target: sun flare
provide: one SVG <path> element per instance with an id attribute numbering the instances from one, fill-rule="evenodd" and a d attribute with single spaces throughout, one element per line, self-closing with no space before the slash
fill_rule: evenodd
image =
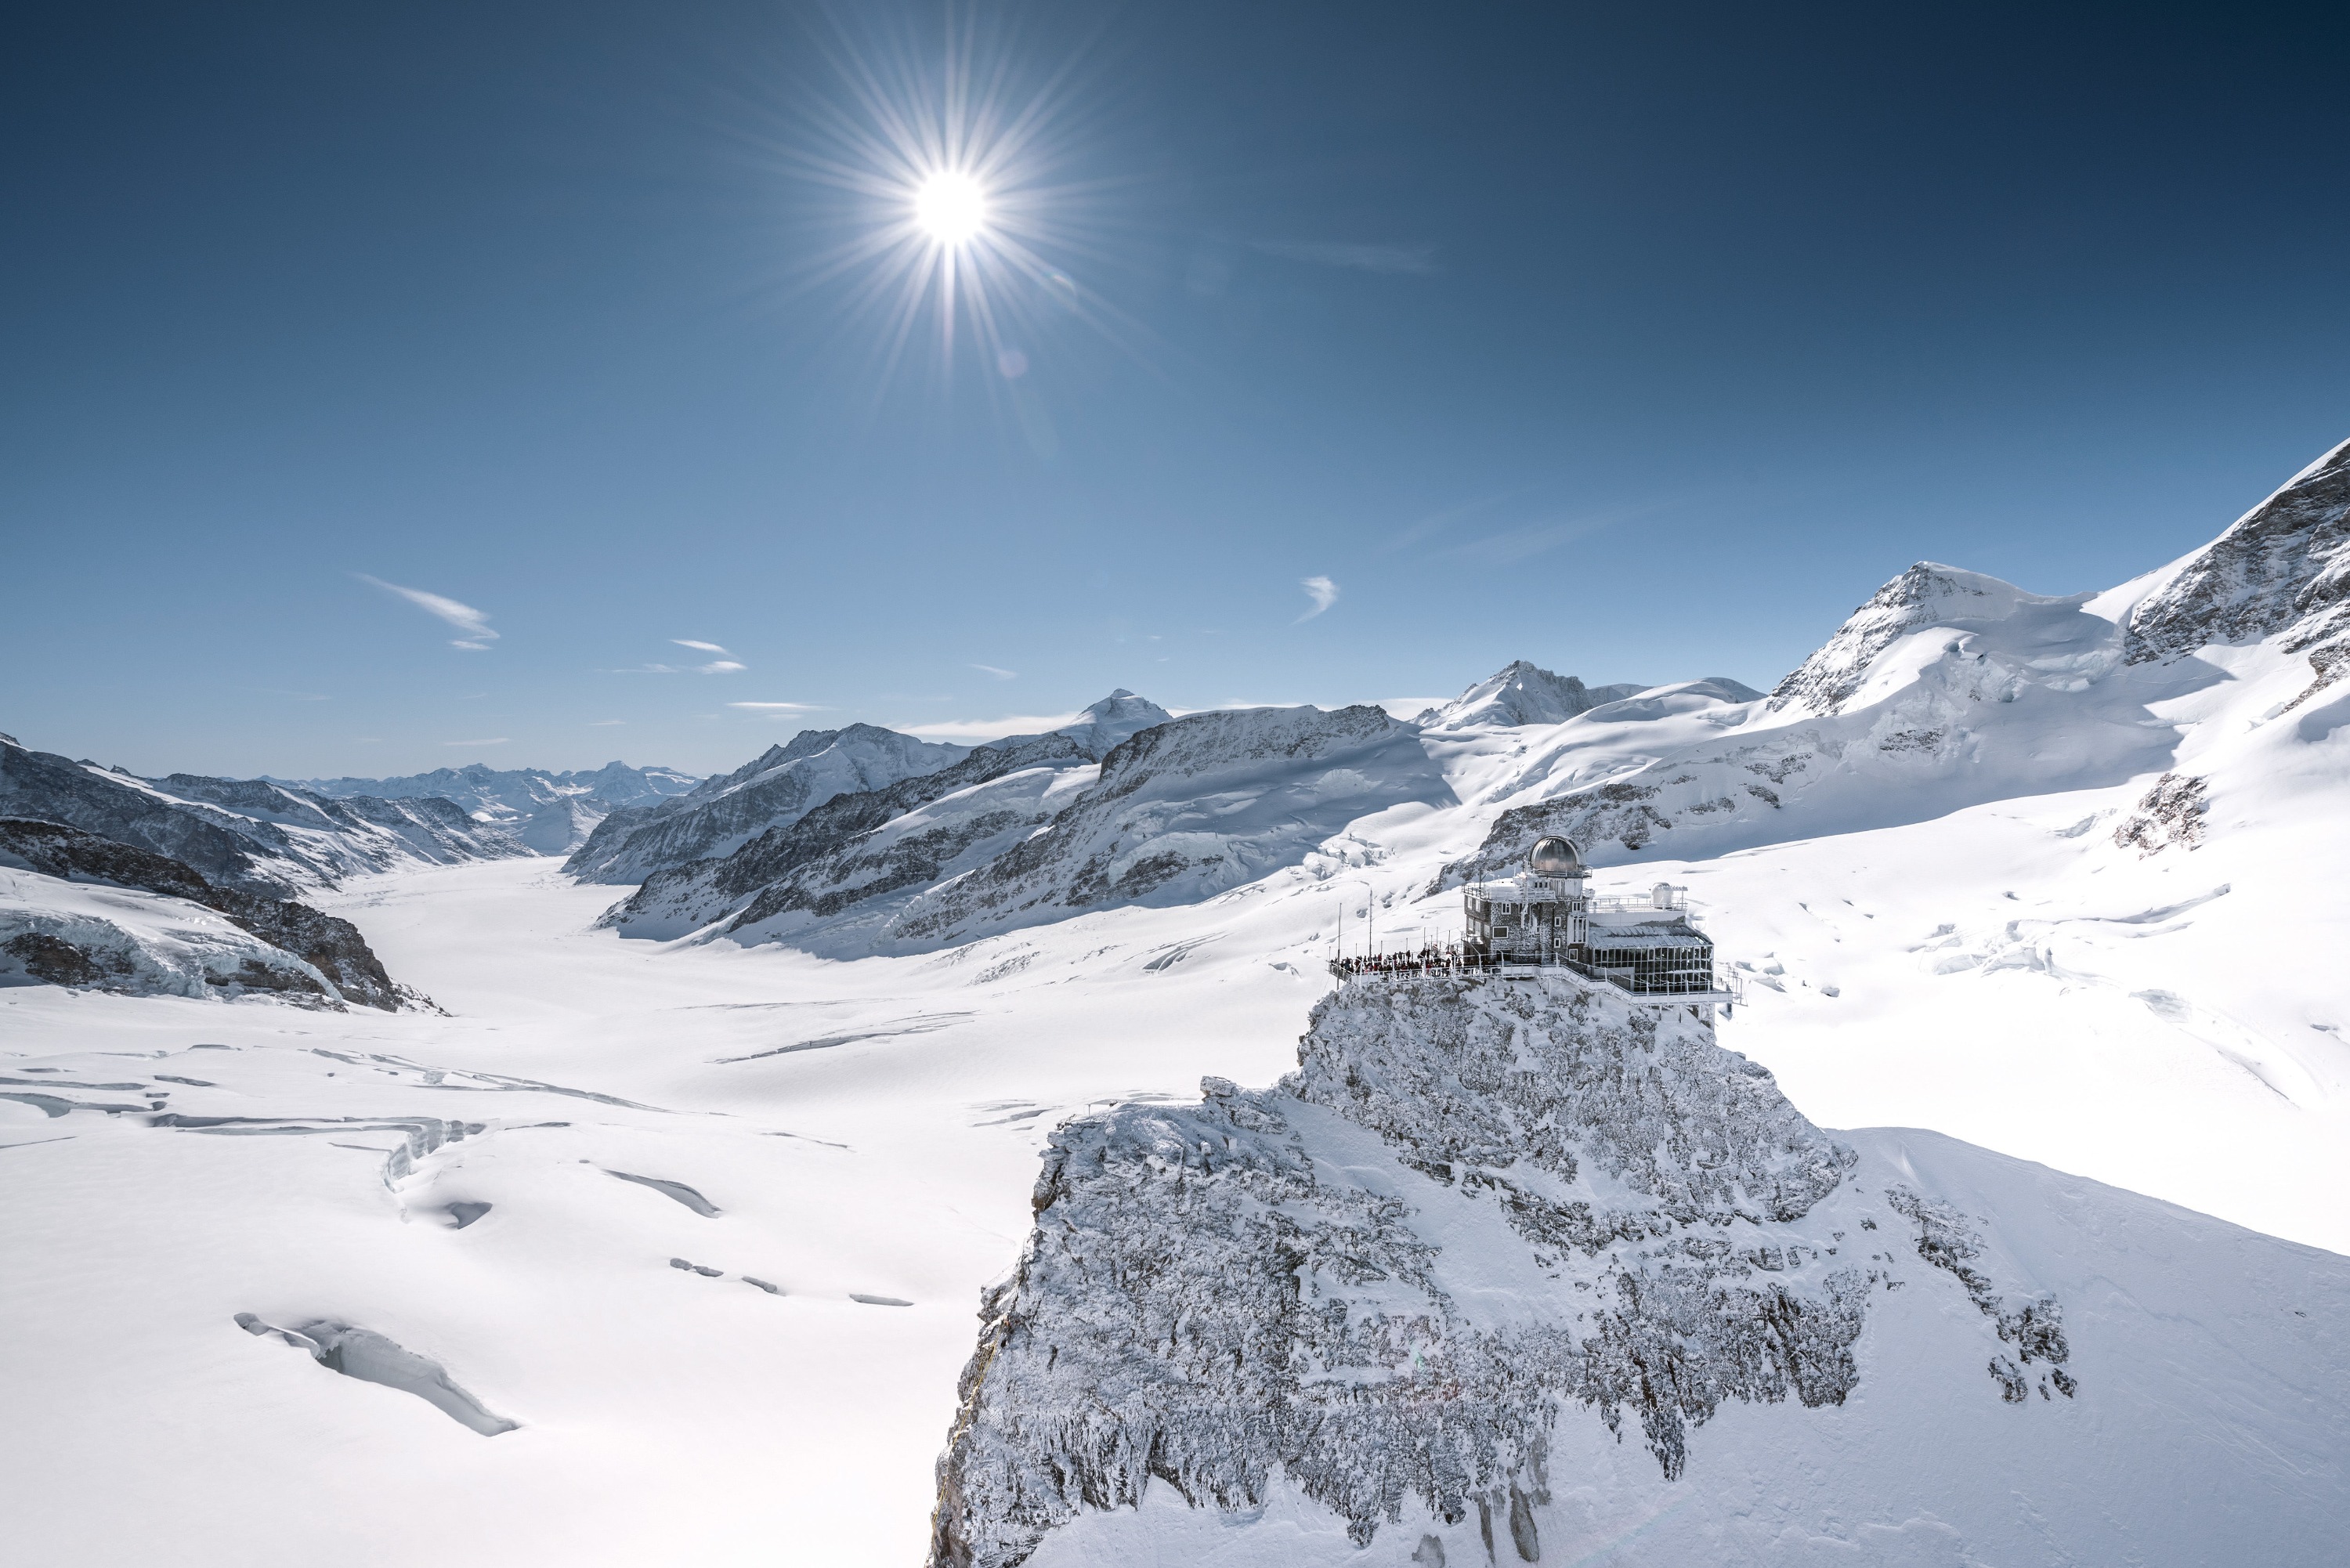
<path id="1" fill-rule="evenodd" d="M 955 246 L 969 243 L 978 235 L 988 215 L 985 193 L 978 182 L 967 173 L 944 170 L 927 176 L 913 192 L 914 220 L 926 234 L 941 245 Z"/>

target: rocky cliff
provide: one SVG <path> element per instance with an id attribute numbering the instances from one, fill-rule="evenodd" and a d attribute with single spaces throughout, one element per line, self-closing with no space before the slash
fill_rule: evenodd
<path id="1" fill-rule="evenodd" d="M 941 1475 L 932 1568 L 1011 1568 L 1081 1515 L 1139 1507 L 1154 1482 L 1244 1531 L 1284 1490 L 1338 1516 L 1357 1547 L 1409 1519 L 1424 1530 L 1415 1563 L 1482 1546 L 1483 1558 L 1540 1561 L 1553 1448 L 1564 1425 L 1590 1424 L 1644 1451 L 1653 1477 L 1699 1479 L 1706 1456 L 1700 1430 L 1731 1404 L 1839 1407 L 1860 1384 L 1854 1347 L 1881 1300 L 1904 1284 L 1944 1293 L 1990 1353 L 1934 1369 L 1954 1401 L 2068 1403 L 2076 1391 L 2058 1302 L 2002 1274 L 1970 1218 L 1929 1193 L 1860 1180 L 1856 1154 L 1805 1121 L 1770 1078 L 1686 1012 L 1648 1011 L 1563 976 L 1513 982 L 1441 975 L 1356 981 L 1318 1005 L 1295 1075 L 1265 1092 L 1210 1079 L 1196 1108 L 1138 1104 L 1072 1121 L 1053 1135 L 1035 1198 L 1035 1227 L 1013 1276 L 989 1293 Z"/>
<path id="2" fill-rule="evenodd" d="M 19 972 L 47 982 L 109 990 L 149 991 L 156 975 L 172 977 L 161 990 L 189 995 L 180 981 L 190 978 L 206 990 L 264 991 L 324 1004 L 345 1002 L 390 1012 L 420 999 L 392 981 L 355 926 L 307 906 L 214 884 L 181 861 L 57 824 L 0 817 L 0 865 L 64 883 L 140 891 L 210 909 L 275 952 L 253 952 L 233 943 L 224 952 L 228 964 L 203 966 L 182 978 L 182 968 L 152 952 L 139 953 L 140 940 L 132 928 L 81 911 L 70 917 L 54 907 L 73 901 L 21 878 L 12 888 L 0 919 L 16 927 L 5 945 Z"/>
<path id="3" fill-rule="evenodd" d="M 2127 618 L 2127 657 L 2132 663 L 2174 659 L 2206 645 L 2245 643 L 2280 636 L 2284 650 L 2307 656 L 2314 680 L 2294 706 L 2338 679 L 2350 658 L 2350 441 L 2334 447 L 2208 545 L 2187 557 L 2162 586 L 2135 605 Z"/>

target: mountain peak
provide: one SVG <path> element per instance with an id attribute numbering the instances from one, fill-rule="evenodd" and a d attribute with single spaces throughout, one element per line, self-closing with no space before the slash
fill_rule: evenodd
<path id="1" fill-rule="evenodd" d="M 1853 613 L 1833 636 L 1801 666 L 1781 680 L 1769 696 L 1773 711 L 1798 703 L 1823 714 L 1835 711 L 1862 688 L 1877 656 L 1908 631 L 1934 623 L 2005 620 L 2024 606 L 2064 603 L 2064 598 L 2033 595 L 2000 578 L 1938 563 L 1919 561 L 1889 581 Z"/>
<path id="2" fill-rule="evenodd" d="M 1644 689 L 1636 682 L 1594 689 L 1575 676 L 1560 676 L 1525 659 L 1516 659 L 1484 680 L 1468 688 L 1454 701 L 1425 711 L 1414 721 L 1426 729 L 1451 730 L 1489 726 L 1518 726 L 1560 722 L 1607 702 L 1627 697 Z"/>
<path id="3" fill-rule="evenodd" d="M 1081 711 L 1074 721 L 1047 733 L 1067 737 L 1077 743 L 1093 760 L 1099 761 L 1122 742 L 1140 732 L 1171 721 L 1173 716 L 1161 707 L 1121 687 Z M 1023 734 L 1005 737 L 988 743 L 998 749 L 1016 747 L 1043 739 L 1043 734 Z"/>

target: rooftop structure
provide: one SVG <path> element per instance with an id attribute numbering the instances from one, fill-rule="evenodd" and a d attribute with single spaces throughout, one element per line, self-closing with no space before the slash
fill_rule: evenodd
<path id="1" fill-rule="evenodd" d="M 1588 889 L 1589 870 L 1580 846 L 1565 837 L 1544 836 L 1534 844 L 1523 869 L 1511 877 L 1472 883 L 1465 889 L 1464 957 L 1489 967 L 1565 967 L 1628 992 L 1638 1000 L 1698 1006 L 1710 1014 L 1712 1004 L 1732 1002 L 1736 997 L 1715 974 L 1712 943 L 1688 911 L 1684 889 L 1660 881 L 1643 895 L 1593 896 Z"/>

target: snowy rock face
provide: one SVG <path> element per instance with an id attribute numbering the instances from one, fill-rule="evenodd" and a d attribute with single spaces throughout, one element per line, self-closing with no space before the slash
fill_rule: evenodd
<path id="1" fill-rule="evenodd" d="M 1339 1516 L 1357 1547 L 1409 1519 L 1422 1563 L 1481 1546 L 1476 1560 L 1540 1561 L 1551 1456 L 1564 1423 L 1588 1423 L 1628 1439 L 1617 1464 L 1702 1485 L 1705 1424 L 1730 1403 L 1838 1407 L 1859 1384 L 1853 1346 L 1896 1281 L 1890 1238 L 1938 1272 L 1991 1357 L 1933 1369 L 1950 1400 L 2014 1404 L 2075 1394 L 2057 1301 L 2004 1280 L 1965 1214 L 1903 1186 L 1864 1192 L 1853 1174 L 1857 1157 L 1806 1122 L 1769 1077 L 1685 1013 L 1646 1012 L 1562 976 L 1519 983 L 1438 974 L 1355 982 L 1317 1006 L 1296 1074 L 1263 1093 L 1210 1079 L 1197 1108 L 1136 1104 L 1068 1123 L 1053 1136 L 1035 1199 L 1037 1224 L 1013 1279 L 991 1291 L 941 1476 L 932 1568 L 1009 1568 L 1082 1514 L 1137 1508 L 1154 1480 L 1244 1530 L 1283 1488 Z"/>
<path id="2" fill-rule="evenodd" d="M 2188 557 L 2166 585 L 2136 605 L 2127 619 L 2127 658 L 2132 663 L 2174 659 L 2210 644 L 2243 644 L 2279 636 L 2285 652 L 2306 654 L 2315 678 L 2294 705 L 2337 680 L 2350 653 L 2350 441 L 2334 449 L 2205 547 Z"/>
<path id="3" fill-rule="evenodd" d="M 892 929 L 908 947 L 948 945 L 1095 909 L 1130 904 L 1168 905 L 1198 901 L 1295 863 L 1355 820 L 1407 802 L 1451 804 L 1454 794 L 1417 740 L 1417 730 L 1368 705 L 1326 711 L 1309 707 L 1197 713 L 1140 732 L 1114 749 L 1103 762 L 1098 781 L 1035 832 L 975 871 L 922 893 L 910 902 Z"/>
<path id="4" fill-rule="evenodd" d="M 1517 857 L 1542 834 L 1562 833 L 1603 854 L 1662 848 L 1682 856 L 1921 819 L 1991 799 L 2123 784 L 2168 766 L 2178 732 L 2149 711 L 2177 682 L 2136 677 L 2124 664 L 2122 627 L 2085 608 L 2089 596 L 2039 597 L 1982 575 L 1920 563 L 1886 585 L 1765 701 L 1732 700 L 1738 688 L 1714 680 L 1659 689 L 1593 710 L 1557 728 L 1521 776 L 1507 783 L 1481 855 L 1448 867 L 1445 884 Z"/>
<path id="5" fill-rule="evenodd" d="M 837 795 L 870 791 L 951 766 L 968 753 L 965 747 L 926 742 L 870 725 L 858 724 L 837 731 L 804 731 L 787 745 L 774 747 L 733 773 L 706 781 L 687 794 L 654 805 L 617 810 L 602 819 L 566 864 L 565 870 L 580 880 L 619 884 L 642 882 L 657 872 L 730 854 L 760 833 L 790 825 Z"/>
<path id="6" fill-rule="evenodd" d="M 38 874 L 13 885 L 20 929 L 11 939 L 17 971 L 37 981 L 109 990 L 151 992 L 157 976 L 199 976 L 203 992 L 244 989 L 285 992 L 303 1000 L 345 1001 L 391 1012 L 413 998 L 390 979 L 355 926 L 304 905 L 213 885 L 182 863 L 60 825 L 0 817 L 0 867 Z M 109 921 L 109 929 L 95 929 L 105 899 L 62 894 L 50 880 L 150 893 L 215 911 L 234 927 L 276 951 L 259 955 L 233 941 L 222 950 L 231 965 L 199 964 L 192 970 L 171 956 L 139 952 L 137 929 Z M 171 994 L 196 994 L 174 977 L 159 988 Z M 133 909 L 151 915 L 166 907 L 134 899 Z M 69 919 L 43 919 L 68 907 L 80 912 Z M 213 922 L 193 916 L 196 927 L 209 931 Z M 312 982 L 325 980 L 323 997 Z"/>
<path id="7" fill-rule="evenodd" d="M 1633 695 L 1644 688 L 1631 683 L 1590 689 L 1576 676 L 1559 676 L 1524 660 L 1516 660 L 1485 680 L 1467 689 L 1454 701 L 1423 711 L 1413 721 L 1427 729 L 1443 730 L 1556 723 L 1610 701 Z"/>
<path id="8" fill-rule="evenodd" d="M 793 823 L 768 829 L 723 858 L 696 862 L 657 873 L 599 923 L 634 936 L 671 939 L 726 920 L 726 933 L 746 941 L 790 940 L 800 946 L 848 955 L 889 945 L 896 916 L 915 892 L 988 862 L 1049 821 L 1059 805 L 1096 779 L 1097 761 L 1077 739 L 1055 732 L 982 747 L 951 766 L 875 790 L 837 795 Z"/>
<path id="9" fill-rule="evenodd" d="M 243 929 L 224 914 L 186 899 L 109 885 L 92 885 L 13 867 L 11 856 L 0 861 L 0 986 L 42 984 L 130 995 L 224 999 L 261 994 L 311 1006 L 340 1009 L 342 1001 L 333 985 L 314 967 Z"/>
<path id="10" fill-rule="evenodd" d="M 445 864 L 524 855 L 526 850 L 445 800 L 329 799 L 261 780 L 236 781 L 179 774 L 151 781 L 0 741 L 0 815 L 61 823 L 182 861 L 215 883 L 279 897 L 307 888 L 335 887 L 346 877 L 419 864 Z"/>
<path id="11" fill-rule="evenodd" d="M 1076 721 L 1049 733 L 1070 740 L 1089 759 L 1097 763 L 1118 744 L 1141 731 L 1169 722 L 1173 716 L 1153 702 L 1122 688 L 1084 711 Z M 988 742 L 998 750 L 1015 748 L 1045 738 L 1041 735 L 1019 735 Z"/>
<path id="12" fill-rule="evenodd" d="M 455 803 L 475 820 L 502 832 L 536 854 L 557 856 L 577 848 L 593 828 L 614 810 L 654 805 L 691 792 L 700 781 L 665 767 L 635 768 L 616 761 L 594 771 L 494 770 L 482 763 L 387 779 L 342 778 L 282 782 L 312 794 L 336 798 L 369 796 L 388 800 L 435 797 Z"/>

